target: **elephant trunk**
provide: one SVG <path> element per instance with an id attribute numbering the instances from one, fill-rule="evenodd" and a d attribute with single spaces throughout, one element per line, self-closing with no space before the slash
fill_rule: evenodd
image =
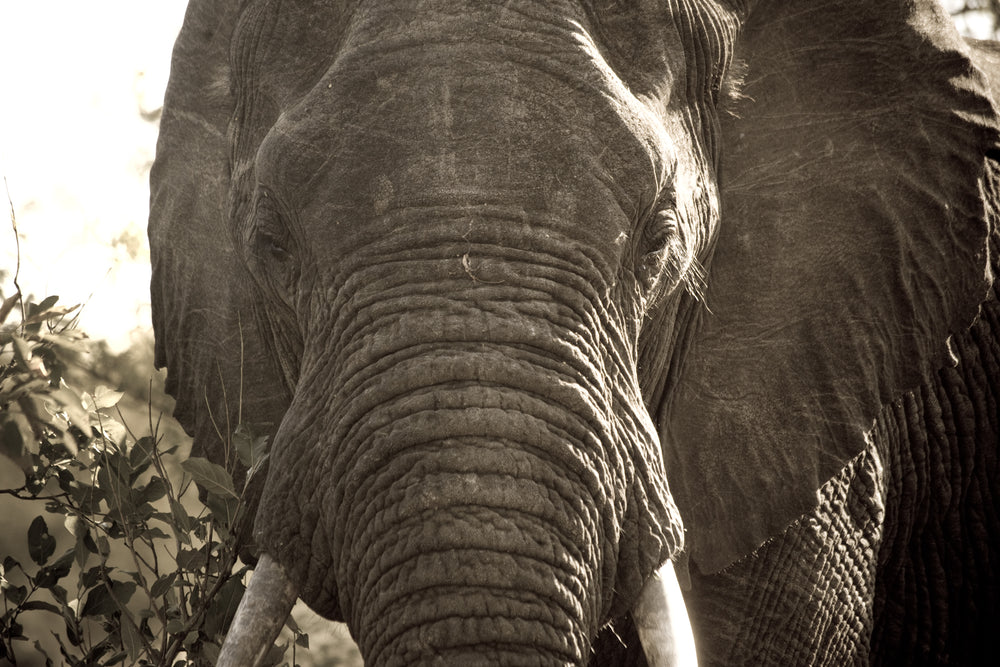
<path id="1" fill-rule="evenodd" d="M 457 665 L 486 658 L 493 663 L 581 664 L 589 658 L 590 641 L 609 619 L 623 616 L 635 602 L 647 577 L 681 545 L 680 524 L 664 481 L 658 441 L 639 394 L 626 314 L 611 308 L 606 273 L 553 229 L 543 238 L 515 218 L 431 223 L 410 211 L 384 220 L 393 227 L 392 239 L 345 258 L 323 292 L 313 292 L 302 367 L 295 398 L 274 440 L 269 475 L 254 527 L 259 545 L 285 567 L 306 602 L 321 614 L 345 619 L 367 660 L 375 664 L 416 664 L 434 659 Z"/>
<path id="2" fill-rule="evenodd" d="M 345 470 L 343 513 L 334 531 L 339 605 L 366 658 L 374 664 L 412 665 L 438 660 L 442 664 L 464 665 L 486 660 L 491 664 L 518 664 L 529 657 L 539 664 L 577 664 L 584 660 L 612 595 L 603 582 L 615 579 L 614 536 L 619 530 L 611 500 L 604 495 L 602 480 L 612 476 L 592 456 L 600 447 L 585 424 L 566 418 L 564 408 L 525 391 L 529 373 L 497 356 L 490 364 L 508 376 L 484 377 L 471 386 L 424 388 L 401 399 L 405 409 L 365 438 Z M 484 351 L 450 352 L 450 365 L 475 369 Z M 427 364 L 417 377 L 434 378 L 436 364 Z"/>

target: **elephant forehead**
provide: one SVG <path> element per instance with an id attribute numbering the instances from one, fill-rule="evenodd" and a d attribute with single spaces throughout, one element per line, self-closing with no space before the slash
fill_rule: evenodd
<path id="1" fill-rule="evenodd" d="M 264 178 L 295 189 L 305 199 L 338 191 L 352 208 L 371 207 L 377 215 L 390 190 L 397 197 L 415 196 L 443 186 L 456 190 L 518 196 L 527 209 L 549 210 L 579 203 L 581 190 L 604 190 L 633 219 L 649 207 L 676 168 L 679 145 L 692 140 L 669 138 L 662 114 L 632 95 L 601 56 L 599 49 L 580 22 L 567 19 L 554 23 L 537 22 L 515 34 L 504 34 L 504 23 L 491 23 L 489 32 L 478 22 L 448 31 L 440 23 L 370 27 L 360 19 L 347 36 L 336 60 L 305 95 L 286 108 L 258 151 L 258 170 Z"/>

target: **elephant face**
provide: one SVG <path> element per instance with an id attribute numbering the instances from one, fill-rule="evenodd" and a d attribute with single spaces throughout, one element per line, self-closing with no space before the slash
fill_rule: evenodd
<path id="1" fill-rule="evenodd" d="M 791 418 L 772 414 L 787 392 L 743 361 L 750 341 L 795 356 L 810 340 L 784 338 L 804 321 L 787 322 L 766 294 L 742 299 L 732 267 L 748 267 L 762 291 L 795 248 L 762 254 L 772 265 L 756 264 L 758 210 L 735 220 L 729 237 L 719 215 L 720 94 L 744 14 L 721 3 L 481 3 L 436 1 L 368 3 L 192 2 L 177 46 L 152 181 L 153 300 L 159 365 L 168 365 L 179 418 L 214 459 L 226 458 L 213 414 L 273 423 L 276 428 L 266 482 L 260 493 L 254 532 L 258 548 L 276 562 L 305 601 L 325 616 L 346 619 L 368 661 L 408 665 L 437 656 L 456 662 L 485 655 L 494 662 L 582 663 L 599 628 L 632 609 L 651 574 L 683 547 L 683 531 L 666 475 L 679 479 L 702 539 L 704 562 L 721 567 L 786 524 L 830 474 L 857 452 L 864 435 L 833 447 L 822 437 L 792 455 L 777 447 L 784 469 L 771 467 L 768 430 L 812 428 L 793 404 Z M 726 178 L 752 177 L 763 202 L 788 197 L 768 178 L 768 137 L 736 128 L 746 155 L 726 165 Z M 850 427 L 877 409 L 884 388 L 863 373 L 845 373 Z M 982 283 L 982 233 L 943 247 L 933 233 L 926 243 L 967 264 L 957 291 Z M 948 306 L 920 337 L 922 349 L 935 348 L 983 295 L 971 294 Z M 725 501 L 764 504 L 742 534 L 739 516 L 717 516 L 726 479 L 743 491 Z M 778 83 L 760 103 L 741 109 L 772 131 L 775 108 L 789 92 Z M 794 498 L 772 506 L 751 496 L 787 469 Z M 789 302 L 796 319 L 819 311 L 823 295 L 803 292 Z M 784 208 L 810 220 L 830 201 L 821 187 L 818 197 Z M 727 251 L 713 258 L 725 282 L 704 286 L 702 271 L 717 243 Z M 827 393 L 834 370 L 824 366 L 802 384 Z M 760 381 L 770 392 L 760 414 L 746 401 Z M 783 212 L 762 228 L 767 236 L 793 215 Z M 852 212 L 831 243 L 851 237 Z M 730 450 L 752 455 L 723 461 Z"/>
<path id="2" fill-rule="evenodd" d="M 661 98 L 633 95 L 602 56 L 586 14 L 567 4 L 559 15 L 502 8 L 403 8 L 390 4 L 359 10 L 339 39 L 336 59 L 316 80 L 288 89 L 256 47 L 246 54 L 252 74 L 244 86 L 273 104 L 250 107 L 235 128 L 236 144 L 257 148 L 236 155 L 232 218 L 239 226 L 237 241 L 266 314 L 261 318 L 293 397 L 278 432 L 256 529 L 261 548 L 288 565 L 304 599 L 324 614 L 347 618 L 366 654 L 377 660 L 427 643 L 442 652 L 469 632 L 506 646 L 522 642 L 564 660 L 580 661 L 601 624 L 629 609 L 646 577 L 681 545 L 680 523 L 667 491 L 658 440 L 637 386 L 636 345 L 644 314 L 696 262 L 715 222 L 714 179 L 698 132 Z M 235 43 L 257 44 L 254 22 L 238 26 Z M 667 53 L 658 73 L 665 97 L 674 86 Z M 407 624 L 415 628 L 386 644 L 383 638 Z M 499 627 L 491 610 L 498 607 L 507 621 Z"/>
<path id="3" fill-rule="evenodd" d="M 271 409 L 281 416 L 256 521 L 257 544 L 285 567 L 304 600 L 326 616 L 346 619 L 369 659 L 403 659 L 429 651 L 461 653 L 469 637 L 498 646 L 497 657 L 532 650 L 561 662 L 581 662 L 600 626 L 632 607 L 645 580 L 683 544 L 678 515 L 667 488 L 658 436 L 640 395 L 636 346 L 648 312 L 689 284 L 714 234 L 718 209 L 711 144 L 716 140 L 712 88 L 725 69 L 729 43 L 689 19 L 660 7 L 591 11 L 573 2 L 545 6 L 431 2 L 362 4 L 349 9 L 315 2 L 308 26 L 273 3 L 258 3 L 236 16 L 229 49 L 232 102 L 224 226 L 250 309 L 240 320 L 264 355 L 251 379 L 284 390 Z M 683 42 L 708 44 L 705 62 L 688 64 Z M 648 36 L 642 60 L 625 51 L 633 34 Z"/>

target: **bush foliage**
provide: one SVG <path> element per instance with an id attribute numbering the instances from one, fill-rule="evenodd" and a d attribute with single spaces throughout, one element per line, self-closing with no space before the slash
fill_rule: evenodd
<path id="1" fill-rule="evenodd" d="M 31 562 L 20 562 L 8 554 L 1 564 L 2 612 L 0 619 L 0 663 L 41 655 L 46 664 L 93 665 L 137 664 L 182 666 L 213 664 L 242 595 L 248 566 L 239 561 L 233 528 L 247 510 L 243 488 L 234 487 L 233 472 L 197 456 L 181 460 L 177 445 L 164 441 L 150 416 L 147 435 L 137 437 L 116 408 L 123 394 L 100 386 L 90 392 L 78 391 L 65 382 L 69 363 L 87 344 L 86 337 L 73 327 L 76 308 L 60 306 L 55 296 L 34 303 L 15 293 L 0 305 L 0 451 L 19 471 L 24 483 L 0 492 L 42 509 L 23 537 Z M 240 426 L 231 439 L 250 480 L 266 458 L 267 440 Z M 26 636 L 23 624 L 28 615 L 47 615 L 54 642 Z M 292 663 L 296 644 L 308 647 L 308 638 L 288 619 L 293 634 Z M 268 664 L 281 663 L 287 647 L 273 647 Z M 17 324 L 4 325 L 13 313 L 21 315 Z M 57 524 L 64 526 L 65 534 L 49 532 Z M 60 656 L 47 655 L 57 644 Z"/>

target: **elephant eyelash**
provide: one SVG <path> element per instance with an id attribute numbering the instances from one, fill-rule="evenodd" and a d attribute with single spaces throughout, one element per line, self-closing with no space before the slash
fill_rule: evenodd
<path id="1" fill-rule="evenodd" d="M 260 233 L 258 242 L 261 248 L 270 256 L 274 259 L 281 262 L 285 262 L 292 259 L 292 253 L 287 246 L 287 242 L 277 235 L 265 231 Z"/>
<path id="2" fill-rule="evenodd" d="M 294 242 L 287 228 L 286 221 L 286 215 L 277 198 L 266 189 L 261 189 L 254 204 L 251 238 L 251 245 L 258 256 L 266 255 L 281 262 L 292 260 L 294 256 Z"/>
<path id="3" fill-rule="evenodd" d="M 649 253 L 661 254 L 663 250 L 679 232 L 675 210 L 671 208 L 659 208 L 652 216 L 643 231 L 643 241 Z"/>
<path id="4" fill-rule="evenodd" d="M 646 290 L 647 304 L 652 305 L 679 286 L 699 301 L 702 297 L 705 285 L 705 272 L 698 259 L 691 254 L 691 250 L 685 243 L 684 233 L 672 198 L 663 198 L 642 229 L 642 248 L 636 268 L 636 276 L 639 282 Z"/>
<path id="5" fill-rule="evenodd" d="M 263 287 L 277 293 L 286 304 L 294 302 L 300 275 L 297 259 L 296 244 L 286 225 L 286 217 L 276 197 L 262 189 L 257 197 L 253 209 L 252 229 L 249 249 L 255 269 L 255 275 Z"/>

